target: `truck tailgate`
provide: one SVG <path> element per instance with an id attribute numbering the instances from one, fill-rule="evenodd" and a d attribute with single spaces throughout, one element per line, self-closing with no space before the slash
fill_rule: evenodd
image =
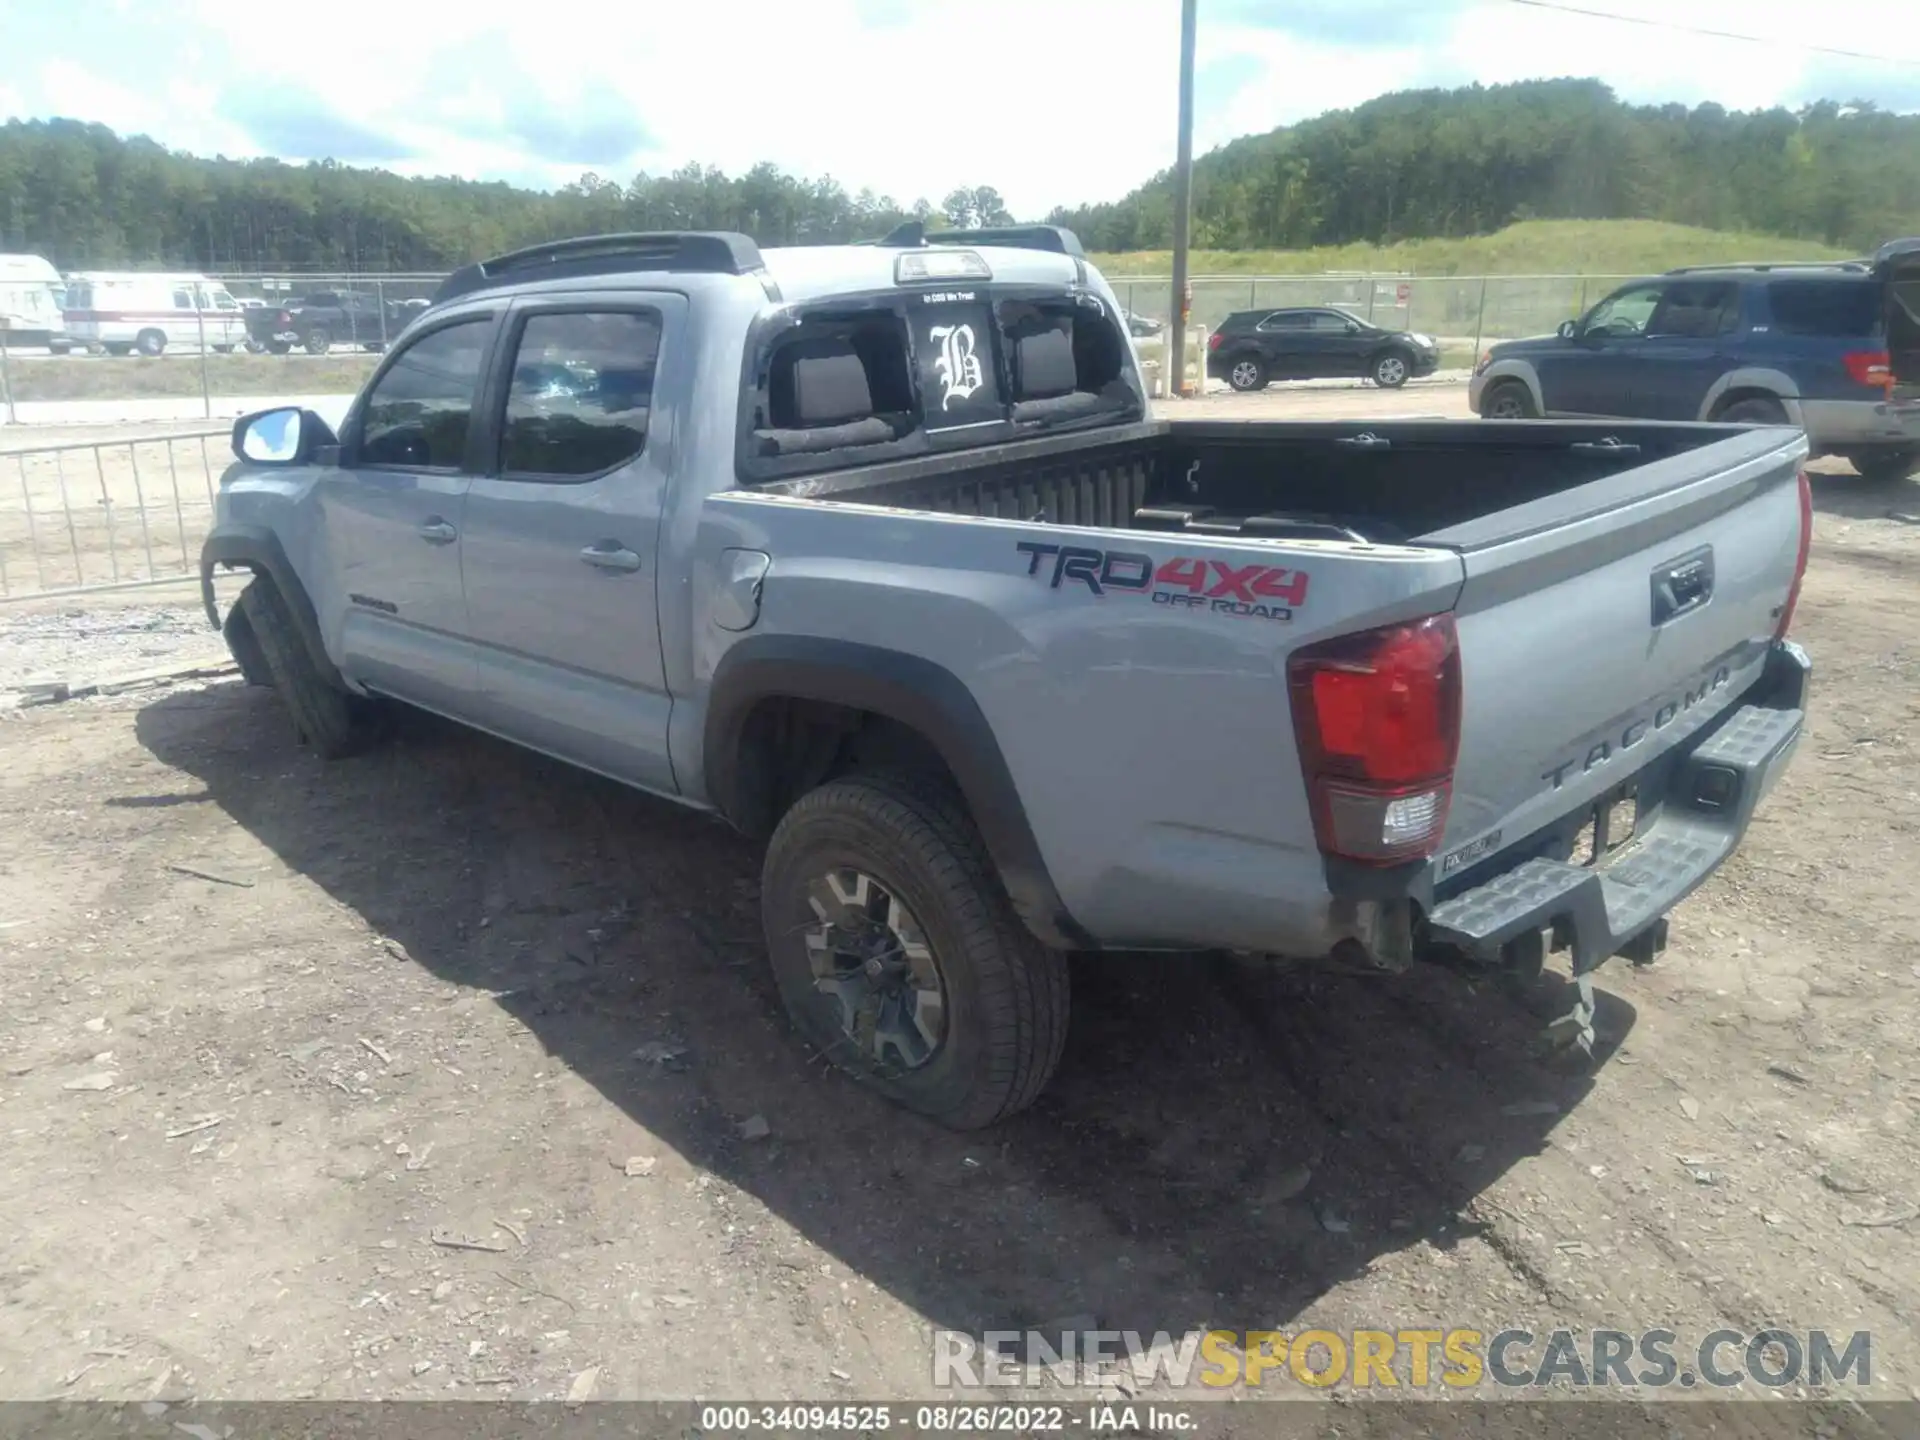
<path id="1" fill-rule="evenodd" d="M 1460 550 L 1467 576 L 1456 607 L 1462 671 L 1461 740 L 1450 813 L 1434 874 L 1441 883 L 1571 814 L 1626 795 L 1636 774 L 1728 710 L 1760 675 L 1796 573 L 1801 533 L 1798 473 L 1808 448 L 1799 432 L 1767 427 L 1740 432 L 1713 444 L 1422 538 Z"/>

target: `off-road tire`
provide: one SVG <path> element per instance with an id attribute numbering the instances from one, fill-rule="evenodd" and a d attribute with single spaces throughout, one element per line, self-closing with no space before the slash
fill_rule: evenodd
<path id="1" fill-rule="evenodd" d="M 375 737 L 374 713 L 371 703 L 331 685 L 317 667 L 300 634 L 287 602 L 270 579 L 259 577 L 249 583 L 238 601 L 279 697 L 291 716 L 298 738 L 325 759 L 343 758 L 361 749 Z"/>
<path id="2" fill-rule="evenodd" d="M 273 676 L 248 617 L 247 607 L 237 602 L 230 608 L 222 629 L 229 651 L 239 668 L 244 681 L 251 686 L 270 688 L 274 685 Z"/>
<path id="3" fill-rule="evenodd" d="M 1059 1064 L 1070 1014 L 1068 957 L 1039 943 L 1016 917 L 965 808 L 944 784 L 923 776 L 890 772 L 836 778 L 802 797 L 782 818 L 768 847 L 762 878 L 763 924 L 776 981 L 796 1029 L 840 1068 L 901 1105 L 957 1130 L 977 1129 L 1005 1119 L 1034 1102 Z M 945 991 L 946 1032 L 938 1051 L 915 1070 L 888 1072 L 851 1045 L 834 1009 L 815 989 L 804 934 L 813 919 L 806 892 L 811 879 L 841 865 L 861 869 L 901 899 L 919 920 Z"/>

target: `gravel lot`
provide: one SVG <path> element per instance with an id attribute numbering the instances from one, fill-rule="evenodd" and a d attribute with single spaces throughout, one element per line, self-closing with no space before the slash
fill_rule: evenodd
<path id="1" fill-rule="evenodd" d="M 1813 731 L 1734 862 L 1675 915 L 1672 950 L 1647 971 L 1611 963 L 1599 977 L 1608 1060 L 1590 1081 L 1553 1076 L 1526 1059 L 1540 1017 L 1559 1007 L 1560 980 L 1520 1000 L 1436 973 L 1385 983 L 1183 960 L 1109 956 L 1080 965 L 1067 1063 L 1037 1109 L 993 1133 L 958 1138 L 900 1114 L 808 1060 L 781 1018 L 758 940 L 757 854 L 717 824 L 424 718 L 366 758 L 326 767 L 295 745 L 270 693 L 205 682 L 0 713 L 0 953 L 11 987 L 1 1018 L 0 1395 L 178 1401 L 207 1397 L 921 1396 L 931 1392 L 929 1328 L 987 1329 L 1089 1315 L 1106 1328 L 1602 1327 L 1871 1329 L 1874 1396 L 1920 1400 L 1920 1221 L 1920 924 L 1911 875 L 1920 846 L 1920 529 L 1887 516 L 1920 498 L 1819 475 L 1816 544 L 1796 632 L 1818 664 Z M 0 609 L 0 655 L 24 649 L 54 668 L 141 662 L 204 639 L 189 599 L 72 608 L 53 602 Z M 1457 391 L 1324 401 L 1381 415 L 1437 412 Z M 1313 1420 L 1315 1434 L 1425 1433 L 1431 1417 L 1362 1418 Z M 1837 1409 L 1823 1434 L 1878 1433 Z M 1516 1433 L 1573 1433 L 1576 1413 Z"/>

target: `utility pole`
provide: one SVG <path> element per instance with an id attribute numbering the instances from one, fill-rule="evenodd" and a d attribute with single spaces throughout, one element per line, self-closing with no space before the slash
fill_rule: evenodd
<path id="1" fill-rule="evenodd" d="M 1188 275 L 1192 188 L 1192 146 L 1197 0 L 1182 0 L 1177 154 L 1174 175 L 1172 312 L 1174 318 L 1170 351 L 1172 371 L 1170 393 L 1181 396 L 1189 394 L 1186 383 L 1186 342 L 1191 303 L 1191 288 Z"/>

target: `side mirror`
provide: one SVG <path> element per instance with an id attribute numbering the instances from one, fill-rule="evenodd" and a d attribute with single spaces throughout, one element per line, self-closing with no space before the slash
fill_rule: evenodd
<path id="1" fill-rule="evenodd" d="M 330 427 L 314 412 L 296 407 L 280 407 L 244 416 L 236 421 L 232 433 L 232 448 L 237 458 L 246 463 L 258 465 L 296 465 L 310 462 L 320 448 L 338 443 Z"/>
<path id="2" fill-rule="evenodd" d="M 1559 338 L 1571 340 L 1578 337 L 1579 329 L 1577 321 L 1569 320 L 1561 323 L 1557 331 Z"/>

